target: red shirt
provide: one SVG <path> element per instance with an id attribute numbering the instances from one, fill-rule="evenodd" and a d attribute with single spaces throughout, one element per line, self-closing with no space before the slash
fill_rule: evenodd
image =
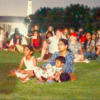
<path id="1" fill-rule="evenodd" d="M 82 36 L 80 39 L 81 42 L 85 42 L 86 38 L 85 36 Z"/>
<path id="2" fill-rule="evenodd" d="M 33 39 L 33 44 L 35 47 L 39 47 L 40 46 L 39 41 L 39 39 Z"/>

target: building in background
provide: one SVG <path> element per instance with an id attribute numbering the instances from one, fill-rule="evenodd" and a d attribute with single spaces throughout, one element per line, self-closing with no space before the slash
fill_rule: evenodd
<path id="1" fill-rule="evenodd" d="M 9 33 L 10 36 L 13 32 L 14 33 L 15 28 L 19 28 L 21 34 L 25 35 L 26 37 L 28 30 L 27 32 L 27 27 L 24 26 L 24 18 L 26 17 L 21 17 L 17 16 L 19 17 L 15 16 L 0 16 L 0 27 L 2 27 L 4 32 L 4 34 Z M 27 15 L 25 16 L 30 17 L 28 16 L 32 14 L 32 1 L 30 0 L 28 0 L 28 2 Z"/>
<path id="2" fill-rule="evenodd" d="M 32 14 L 32 1 L 30 0 L 28 0 L 28 4 L 27 15 L 28 16 Z"/>
<path id="3" fill-rule="evenodd" d="M 24 20 L 25 17 L 21 17 L 9 16 L 0 16 L 0 27 L 2 27 L 5 35 L 8 31 L 9 34 L 12 34 L 14 32 L 15 28 L 19 28 L 21 34 L 24 34 L 22 35 L 27 34 L 23 31 L 25 31 Z"/>

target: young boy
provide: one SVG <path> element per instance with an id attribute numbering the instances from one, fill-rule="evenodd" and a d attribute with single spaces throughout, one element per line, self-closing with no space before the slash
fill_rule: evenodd
<path id="1" fill-rule="evenodd" d="M 38 83 L 43 83 L 44 82 L 43 78 L 46 78 L 48 83 L 50 83 L 54 82 L 54 79 L 59 82 L 60 80 L 60 76 L 62 73 L 62 68 L 65 63 L 65 58 L 61 56 L 58 56 L 55 60 L 55 66 L 53 66 L 49 64 L 47 65 L 45 70 L 42 69 L 38 67 L 35 67 L 34 70 L 35 76 L 39 79 Z M 23 81 L 27 78 L 28 78 L 29 75 L 27 76 L 23 79 L 21 80 Z"/>

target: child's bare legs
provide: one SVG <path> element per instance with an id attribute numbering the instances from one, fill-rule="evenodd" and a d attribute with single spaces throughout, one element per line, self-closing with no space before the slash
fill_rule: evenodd
<path id="1" fill-rule="evenodd" d="M 39 82 L 43 82 L 45 81 L 41 78 L 43 77 L 40 77 L 38 78 Z"/>
<path id="2" fill-rule="evenodd" d="M 12 68 L 12 70 L 10 70 L 10 72 L 9 76 L 16 76 L 15 72 Z"/>
<path id="3" fill-rule="evenodd" d="M 30 71 L 30 73 L 28 73 L 28 74 L 25 78 L 21 78 L 22 81 L 24 81 L 28 78 L 33 77 L 35 76 L 34 71 Z"/>
<path id="4" fill-rule="evenodd" d="M 33 73 L 33 70 L 21 70 L 17 72 L 24 74 L 28 74 Z"/>
<path id="5" fill-rule="evenodd" d="M 19 73 L 24 74 L 29 74 L 33 73 L 33 70 L 27 70 L 29 71 L 25 70 L 17 70 Z M 10 70 L 10 76 L 16 76 L 15 70 L 11 69 L 13 70 Z M 31 75 L 34 76 L 34 75 L 35 74 Z"/>
<path id="6" fill-rule="evenodd" d="M 48 82 L 48 80 L 53 81 L 52 75 L 51 77 L 50 75 L 47 79 Z"/>

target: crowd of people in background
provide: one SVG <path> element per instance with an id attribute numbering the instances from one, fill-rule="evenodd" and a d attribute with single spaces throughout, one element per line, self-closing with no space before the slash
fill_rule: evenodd
<path id="1" fill-rule="evenodd" d="M 75 31 L 74 28 L 67 28 L 54 30 L 53 27 L 54 26 L 49 26 L 46 32 L 44 32 L 41 30 L 40 30 L 38 25 L 34 25 L 33 27 L 32 25 L 30 32 L 29 30 L 27 36 L 22 35 L 17 27 L 16 29 L 15 27 L 15 32 L 8 38 L 6 40 L 6 37 L 3 32 L 3 30 L 0 26 L 0 49 L 3 50 L 14 52 L 18 52 L 23 53 L 27 56 L 25 53 L 27 50 L 25 52 L 24 47 L 26 47 L 28 45 L 30 45 L 30 47 L 28 47 L 27 48 L 32 51 L 33 48 L 33 51 L 36 52 L 41 52 L 41 54 L 39 58 L 34 59 L 33 57 L 34 61 L 41 62 L 48 62 L 42 66 L 42 69 L 34 69 L 34 73 L 33 71 L 25 72 L 25 74 L 29 74 L 28 75 L 24 77 L 32 76 L 36 76 L 39 78 L 39 82 L 43 82 L 43 80 L 41 78 L 44 72 L 48 81 L 49 82 L 53 82 L 52 77 L 47 77 L 47 73 L 51 73 L 53 77 L 54 77 L 55 72 L 54 71 L 53 75 L 50 69 L 46 74 L 43 70 L 45 69 L 48 70 L 47 68 L 51 69 L 51 66 L 57 66 L 58 70 L 61 67 L 63 66 L 62 71 L 61 70 L 60 74 L 67 72 L 70 76 L 71 77 L 73 77 L 74 73 L 73 68 L 73 63 L 80 62 L 90 63 L 91 58 L 92 59 L 100 61 L 99 56 L 100 58 L 100 29 L 95 32 L 85 32 L 83 28 L 79 28 L 78 32 Z M 63 56 L 65 59 L 64 63 L 61 59 L 56 58 L 60 56 Z M 60 77 L 59 75 L 55 77 L 56 82 L 57 81 L 60 81 L 59 77 Z M 57 60 L 60 64 L 61 61 L 61 66 L 59 67 L 57 64 Z M 26 58 L 23 58 L 23 62 L 25 59 Z M 32 48 L 31 50 L 30 48 L 31 46 Z M 33 66 L 37 66 L 36 64 Z M 18 71 L 20 69 L 19 67 Z M 28 66 L 27 64 L 26 66 Z M 31 70 L 33 70 L 32 68 Z M 38 75 L 37 73 L 38 71 Z M 65 77 L 64 75 L 63 77 Z M 25 77 L 24 79 L 26 79 Z M 49 64 L 51 65 L 48 65 Z M 40 70 L 42 71 L 39 71 Z"/>

